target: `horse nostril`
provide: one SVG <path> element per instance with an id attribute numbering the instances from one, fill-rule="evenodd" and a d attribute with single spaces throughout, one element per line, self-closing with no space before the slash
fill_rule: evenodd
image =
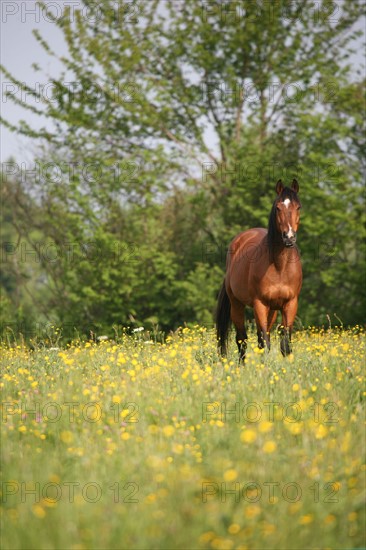
<path id="1" fill-rule="evenodd" d="M 284 242 L 291 243 L 295 243 L 296 241 L 296 233 L 284 232 L 286 231 L 282 232 L 282 237 L 284 241 Z"/>

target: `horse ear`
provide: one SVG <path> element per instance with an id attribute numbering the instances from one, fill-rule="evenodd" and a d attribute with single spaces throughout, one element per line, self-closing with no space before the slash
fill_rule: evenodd
<path id="1" fill-rule="evenodd" d="M 299 189 L 299 185 L 297 180 L 294 178 L 292 182 L 292 183 L 291 187 L 294 192 L 298 193 Z"/>
<path id="2" fill-rule="evenodd" d="M 276 187 L 275 190 L 276 188 L 276 192 L 279 196 L 281 194 L 284 188 L 284 186 L 282 181 L 281 179 L 277 181 Z"/>

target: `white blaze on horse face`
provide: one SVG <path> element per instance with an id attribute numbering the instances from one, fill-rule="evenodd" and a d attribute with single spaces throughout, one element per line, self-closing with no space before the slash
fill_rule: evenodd
<path id="1" fill-rule="evenodd" d="M 292 228 L 290 224 L 289 225 L 289 230 L 287 235 L 289 239 L 290 238 L 294 236 L 294 233 Z"/>
<path id="2" fill-rule="evenodd" d="M 291 201 L 289 200 L 291 199 L 286 198 L 283 202 L 283 203 L 286 207 L 287 209 Z"/>

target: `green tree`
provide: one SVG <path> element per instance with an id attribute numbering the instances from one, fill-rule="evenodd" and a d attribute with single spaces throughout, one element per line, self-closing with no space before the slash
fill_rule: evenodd
<path id="1" fill-rule="evenodd" d="M 360 33 L 354 30 L 363 10 L 359 0 L 338 5 L 328 2 L 256 2 L 244 0 L 235 3 L 215 1 L 199 3 L 189 0 L 178 4 L 174 1 L 131 2 L 123 7 L 110 0 L 97 3 L 83 0 L 81 9 L 65 8 L 63 16 L 53 21 L 63 32 L 70 53 L 60 58 L 65 70 L 52 82 L 53 94 L 49 99 L 2 68 L 7 79 L 33 97 L 34 104 L 10 94 L 10 99 L 54 123 L 37 131 L 22 121 L 11 128 L 42 143 L 38 160 L 43 176 L 22 182 L 24 195 L 32 197 L 43 236 L 62 247 L 66 241 L 76 243 L 72 263 L 64 253 L 58 263 L 43 262 L 52 297 L 45 300 L 63 321 L 67 318 L 85 330 L 93 321 L 106 328 L 113 322 L 160 322 L 164 328 L 198 320 L 206 323 L 215 302 L 215 287 L 224 269 L 224 250 L 237 231 L 265 224 L 273 197 L 272 187 L 277 178 L 299 178 L 304 211 L 300 241 L 306 275 L 299 314 L 304 323 L 323 322 L 325 313 L 339 312 L 346 323 L 362 319 L 360 300 L 364 259 L 360 221 L 363 206 L 361 177 L 363 140 L 361 112 L 364 84 L 352 70 L 350 58 Z M 35 225 L 23 204 L 17 209 L 25 237 Z M 37 32 L 36 37 L 50 56 L 59 57 Z M 91 247 L 100 252 L 90 261 Z"/>

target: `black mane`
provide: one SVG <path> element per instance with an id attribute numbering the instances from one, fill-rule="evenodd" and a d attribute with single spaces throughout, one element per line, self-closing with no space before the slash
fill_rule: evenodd
<path id="1" fill-rule="evenodd" d="M 268 224 L 268 231 L 267 238 L 268 246 L 270 253 L 274 250 L 275 246 L 279 244 L 281 236 L 277 230 L 276 221 L 276 207 L 278 202 L 282 202 L 287 199 L 301 206 L 297 193 L 289 187 L 285 187 L 282 191 L 280 195 L 276 198 L 273 204 L 270 214 Z"/>

